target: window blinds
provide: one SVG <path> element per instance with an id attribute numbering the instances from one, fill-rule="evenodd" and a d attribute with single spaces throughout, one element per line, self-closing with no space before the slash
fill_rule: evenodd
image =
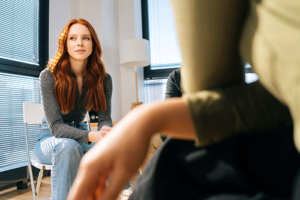
<path id="1" fill-rule="evenodd" d="M 172 68 L 176 67 L 180 67 L 181 61 L 181 55 L 178 42 L 174 19 L 173 10 L 169 0 L 148 0 L 148 8 L 149 30 L 150 51 L 151 59 L 151 69 Z"/>
<path id="2" fill-rule="evenodd" d="M 155 79 L 153 80 L 145 80 L 144 83 L 144 89 L 145 99 L 144 97 L 145 103 L 147 103 L 161 102 L 165 99 L 166 87 L 167 79 Z"/>
<path id="3" fill-rule="evenodd" d="M 25 131 L 23 121 L 23 115 L 22 102 L 34 102 L 39 103 L 41 102 L 39 86 L 39 82 L 38 78 L 16 75 L 4 73 L 0 73 L 0 143 L 0 172 L 25 166 L 27 165 L 25 141 Z M 40 125 L 28 125 L 29 145 L 30 149 L 31 158 L 35 158 L 34 157 L 33 149 L 39 133 L 40 129 Z"/>
<path id="4" fill-rule="evenodd" d="M 39 61 L 39 23 L 39 0 L 9 0 L 7 1 L 1 0 L 0 3 L 0 58 L 38 65 Z"/>

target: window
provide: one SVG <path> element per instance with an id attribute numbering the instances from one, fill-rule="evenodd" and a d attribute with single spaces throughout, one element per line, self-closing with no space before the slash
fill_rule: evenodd
<path id="1" fill-rule="evenodd" d="M 145 80 L 144 82 L 144 86 L 145 102 L 149 102 L 148 103 L 152 102 L 156 102 L 163 101 L 165 98 L 166 87 L 167 79 L 153 79 L 151 80 Z"/>
<path id="2" fill-rule="evenodd" d="M 142 0 L 142 7 L 143 29 L 143 37 L 149 40 L 150 44 L 150 50 L 151 66 L 144 68 L 144 78 L 149 79 L 166 78 L 173 70 L 179 68 L 181 64 L 181 55 L 176 32 L 174 19 L 172 7 L 169 0 Z"/>
<path id="3" fill-rule="evenodd" d="M 40 93 L 39 86 L 39 82 L 38 78 L 26 76 L 17 75 L 5 73 L 0 73 L 0 144 L 0 172 L 25 166 L 27 166 L 26 152 L 25 145 L 25 131 L 23 121 L 23 113 L 22 104 L 24 101 L 29 102 L 41 103 Z M 40 125 L 29 125 L 28 128 L 28 134 L 37 136 L 40 130 Z M 33 144 L 37 141 L 37 137 L 29 137 L 29 143 L 31 156 L 33 159 Z"/>
<path id="4" fill-rule="evenodd" d="M 45 66 L 48 59 L 48 36 L 49 0 L 28 0 L 24 1 L 14 0 L 9 1 L 0 1 L 0 71 L 9 73 L 33 76 L 38 77 L 40 72 Z"/>
<path id="5" fill-rule="evenodd" d="M 0 173 L 13 169 L 19 168 L 27 165 L 25 146 L 25 133 L 23 121 L 23 112 L 22 105 L 23 101 L 41 103 L 39 84 L 38 78 L 40 71 L 44 69 L 48 58 L 48 42 L 49 0 L 26 0 L 24 1 L 14 0 L 8 1 L 0 1 L 0 92 Z M 30 153 L 33 157 L 33 145 L 36 141 L 40 129 L 39 125 L 28 126 L 28 132 L 35 136 L 29 138 Z"/>
<path id="6" fill-rule="evenodd" d="M 165 91 L 167 76 L 174 70 L 181 66 L 181 56 L 175 27 L 173 11 L 169 0 L 142 0 L 142 10 L 143 32 L 143 38 L 148 39 L 150 43 L 150 49 L 151 65 L 144 68 L 144 74 L 145 82 L 144 80 L 145 98 L 146 102 L 163 101 Z M 259 78 L 253 71 L 250 65 L 246 63 L 245 70 L 245 77 L 247 84 L 255 81 Z"/>

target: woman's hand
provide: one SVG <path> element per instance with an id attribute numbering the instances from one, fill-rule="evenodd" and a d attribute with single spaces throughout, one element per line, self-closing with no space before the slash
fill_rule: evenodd
<path id="1" fill-rule="evenodd" d="M 112 130 L 112 128 L 107 126 L 103 126 L 99 131 L 93 131 L 89 132 L 88 137 L 89 142 L 95 142 L 95 143 L 99 141 L 104 137 L 106 136 L 108 132 Z"/>

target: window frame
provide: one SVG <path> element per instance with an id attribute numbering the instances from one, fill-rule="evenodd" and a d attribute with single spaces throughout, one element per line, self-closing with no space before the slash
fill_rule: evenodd
<path id="1" fill-rule="evenodd" d="M 155 79 L 161 79 L 168 78 L 169 74 L 176 69 L 180 68 L 178 67 L 163 69 L 159 69 L 151 70 L 151 65 L 144 67 L 144 80 Z M 149 27 L 148 8 L 148 0 L 141 0 L 141 4 L 142 22 L 142 28 L 143 38 L 149 40 L 150 42 L 149 33 Z M 253 69 L 254 68 L 246 68 L 245 66 L 244 71 L 245 69 L 245 74 L 248 73 L 255 73 Z"/>
<path id="2" fill-rule="evenodd" d="M 46 65 L 49 58 L 49 0 L 40 0 L 39 3 L 39 58 L 39 63 L 38 65 L 21 62 L 16 61 L 2 58 L 0 58 L 0 72 L 7 73 L 22 75 L 30 76 L 35 77 L 39 77 L 40 72 L 44 69 Z"/>
<path id="3" fill-rule="evenodd" d="M 151 65 L 150 65 L 143 68 L 144 70 L 144 80 L 155 79 L 161 79 L 168 78 L 169 74 L 176 69 L 178 69 L 178 67 L 163 69 L 159 69 L 151 70 Z M 141 0 L 142 21 L 142 28 L 143 38 L 149 40 L 150 42 L 149 33 L 149 27 L 148 8 L 148 0 Z"/>

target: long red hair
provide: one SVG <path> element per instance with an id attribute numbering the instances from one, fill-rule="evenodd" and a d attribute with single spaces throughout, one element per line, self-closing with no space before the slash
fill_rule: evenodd
<path id="1" fill-rule="evenodd" d="M 104 87 L 106 76 L 106 71 L 103 63 L 101 59 L 102 51 L 98 37 L 94 29 L 91 24 L 87 21 L 83 19 L 71 19 L 65 26 L 59 37 L 58 44 L 58 50 L 55 56 L 49 61 L 47 66 L 52 73 L 55 80 L 54 90 L 56 98 L 60 111 L 65 114 L 71 111 L 74 107 L 77 90 L 76 84 L 76 77 L 72 73 L 69 55 L 67 52 L 67 44 L 66 46 L 69 31 L 71 26 L 75 24 L 80 24 L 86 26 L 89 30 L 92 39 L 93 47 L 91 55 L 87 59 L 86 65 L 84 68 L 82 76 L 83 80 L 83 85 L 86 91 L 84 95 L 80 99 L 80 106 L 85 108 L 90 111 L 92 109 L 96 111 L 100 110 L 105 111 L 106 109 L 106 104 L 104 91 Z"/>

